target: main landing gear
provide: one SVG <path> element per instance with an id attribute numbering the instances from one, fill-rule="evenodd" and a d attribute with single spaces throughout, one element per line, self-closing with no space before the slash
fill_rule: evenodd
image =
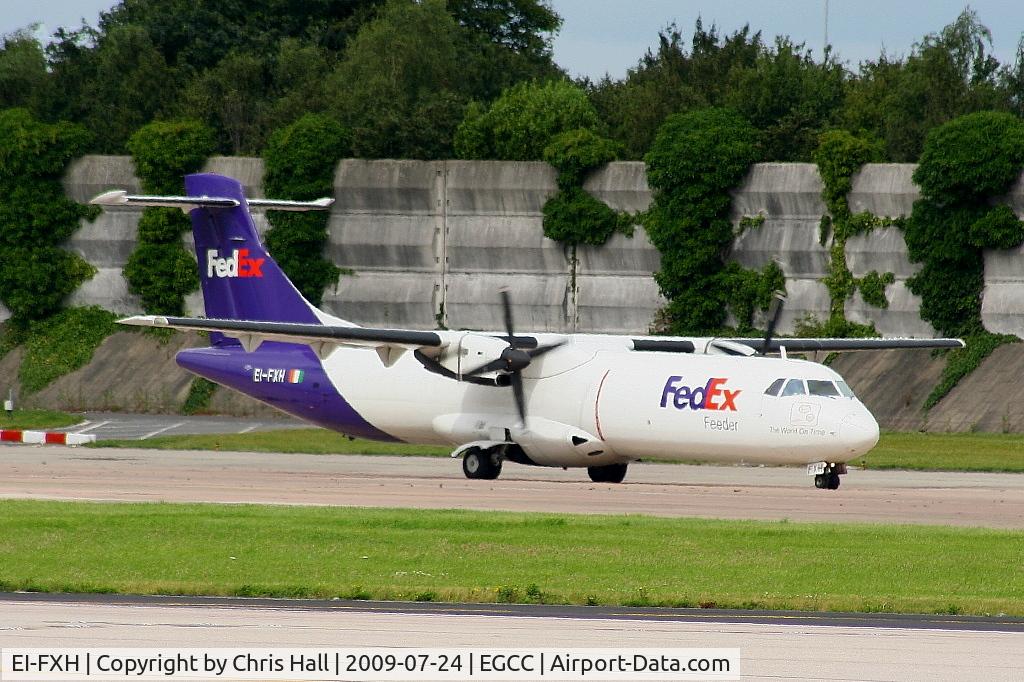
<path id="1" fill-rule="evenodd" d="M 499 477 L 502 467 L 502 462 L 497 452 L 493 450 L 484 450 L 480 448 L 474 447 L 467 450 L 463 456 L 463 470 L 466 477 L 470 479 L 478 479 L 493 480 Z"/>
<path id="2" fill-rule="evenodd" d="M 627 463 L 613 464 L 602 466 L 592 466 L 587 468 L 588 474 L 593 482 L 604 483 L 620 483 L 624 480 L 627 470 Z"/>

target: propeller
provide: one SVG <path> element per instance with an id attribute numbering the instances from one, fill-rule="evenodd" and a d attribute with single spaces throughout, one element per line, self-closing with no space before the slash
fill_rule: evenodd
<path id="1" fill-rule="evenodd" d="M 775 291 L 768 311 L 768 322 L 761 350 L 761 355 L 768 354 L 770 343 L 774 335 L 775 329 L 785 301 L 785 294 L 780 291 Z"/>
<path id="2" fill-rule="evenodd" d="M 522 425 L 526 424 L 525 401 L 521 371 L 530 365 L 533 360 L 563 345 L 565 341 L 529 348 L 520 348 L 516 346 L 517 338 L 514 334 L 514 325 L 510 298 L 507 290 L 503 289 L 500 291 L 504 312 L 505 328 L 509 345 L 503 350 L 498 358 L 470 371 L 462 373 L 462 376 L 475 376 L 492 372 L 502 372 L 506 376 L 513 390 L 515 402 Z"/>

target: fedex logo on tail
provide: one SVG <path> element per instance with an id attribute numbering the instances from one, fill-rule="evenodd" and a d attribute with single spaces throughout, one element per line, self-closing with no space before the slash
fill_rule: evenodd
<path id="1" fill-rule="evenodd" d="M 249 248 L 234 249 L 229 257 L 221 257 L 216 249 L 208 249 L 206 253 L 207 278 L 242 278 L 263 277 L 262 268 L 265 258 L 249 258 Z"/>
<path id="2" fill-rule="evenodd" d="M 691 387 L 679 384 L 682 376 L 670 376 L 664 386 L 660 403 L 660 407 L 665 408 L 671 402 L 672 406 L 680 410 L 688 408 L 692 410 L 737 411 L 735 400 L 742 390 L 730 390 L 723 387 L 728 380 L 724 378 L 710 378 L 704 386 Z"/>

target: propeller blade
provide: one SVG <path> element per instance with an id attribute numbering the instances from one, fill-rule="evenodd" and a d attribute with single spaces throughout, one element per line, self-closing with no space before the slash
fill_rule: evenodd
<path id="1" fill-rule="evenodd" d="M 770 343 L 773 337 L 778 320 L 782 310 L 785 297 L 781 292 L 774 292 L 772 301 L 769 308 L 769 319 L 761 351 L 761 354 L 767 354 Z"/>
<path id="2" fill-rule="evenodd" d="M 525 428 L 526 424 L 525 402 L 522 378 L 519 372 L 515 372 L 510 375 L 511 385 L 513 389 L 516 405 L 521 423 Z"/>
<path id="3" fill-rule="evenodd" d="M 543 355 L 562 346 L 567 342 L 561 340 L 560 342 L 538 347 L 533 349 L 529 349 L 525 351 L 529 356 L 532 359 Z"/>
<path id="4" fill-rule="evenodd" d="M 505 328 L 511 344 L 511 340 L 514 336 L 512 311 L 510 297 L 507 289 L 501 289 L 500 293 L 503 305 L 504 311 Z"/>
<path id="5" fill-rule="evenodd" d="M 466 377 L 475 376 L 507 368 L 507 364 L 503 358 L 499 358 L 482 365 L 470 371 L 461 373 L 461 376 Z"/>

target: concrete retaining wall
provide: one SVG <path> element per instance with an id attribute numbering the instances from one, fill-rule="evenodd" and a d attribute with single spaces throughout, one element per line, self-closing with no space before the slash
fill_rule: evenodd
<path id="1" fill-rule="evenodd" d="M 631 239 L 617 234 L 603 247 L 581 247 L 575 252 L 542 236 L 542 206 L 556 190 L 554 170 L 542 163 L 467 161 L 347 160 L 339 162 L 334 182 L 336 202 L 330 213 L 327 258 L 352 272 L 324 293 L 324 307 L 359 324 L 421 328 L 498 328 L 502 325 L 498 289 L 508 287 L 515 303 L 518 327 L 540 331 L 647 332 L 663 302 L 651 274 L 659 268 L 659 256 L 639 227 Z M 764 224 L 738 234 L 731 257 L 747 267 L 761 267 L 774 258 L 786 274 L 789 297 L 779 330 L 789 334 L 800 319 L 828 317 L 829 296 L 821 281 L 828 269 L 828 249 L 819 243 L 819 222 L 824 211 L 819 173 L 813 164 L 757 164 L 733 195 L 732 218 L 737 227 L 744 216 L 764 215 Z M 900 230 L 888 227 L 848 241 L 846 262 L 856 277 L 872 270 L 895 273 L 896 282 L 886 288 L 890 306 L 885 311 L 865 304 L 858 295 L 846 305 L 848 319 L 873 323 L 885 335 L 932 336 L 935 331 L 918 317 L 920 301 L 904 285 L 920 266 L 909 261 Z M 138 299 L 128 293 L 121 271 L 134 246 L 140 209 L 106 209 L 94 223 L 84 222 L 66 246 L 98 268 L 98 275 L 73 294 L 71 304 L 97 304 L 121 313 L 140 312 Z M 986 283 L 982 314 L 988 329 L 1024 335 L 1024 249 L 986 253 Z M 908 215 L 919 194 L 911 180 L 913 164 L 869 164 L 854 179 L 850 208 L 886 216 Z M 72 163 L 64 182 L 67 195 L 82 202 L 109 188 L 141 191 L 129 158 L 89 156 Z M 652 202 L 642 162 L 614 163 L 589 178 L 585 189 L 618 210 L 640 211 Z M 261 159 L 214 157 L 205 168 L 240 178 L 250 196 L 263 196 Z M 1018 215 L 1024 215 L 1024 178 L 1008 196 Z M 202 313 L 201 295 L 188 298 L 190 312 Z M 268 228 L 265 215 L 254 215 L 260 232 Z"/>

